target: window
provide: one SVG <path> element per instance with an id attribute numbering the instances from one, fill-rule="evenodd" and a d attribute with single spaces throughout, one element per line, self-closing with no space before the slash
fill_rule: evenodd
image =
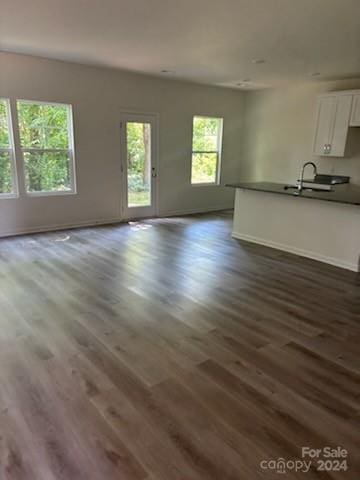
<path id="1" fill-rule="evenodd" d="M 10 105 L 8 100 L 4 99 L 0 99 L 0 197 L 11 196 L 17 193 L 17 187 L 16 180 L 14 147 L 10 115 Z"/>
<path id="2" fill-rule="evenodd" d="M 25 183 L 26 192 L 32 194 L 71 193 L 75 191 L 74 150 L 73 143 L 72 114 L 71 105 L 26 101 L 17 101 L 20 141 L 23 156 Z"/>
<path id="3" fill-rule="evenodd" d="M 192 159 L 191 184 L 218 184 L 220 179 L 221 146 L 222 142 L 222 131 L 223 119 L 207 117 L 195 116 L 193 119 L 193 130 Z"/>

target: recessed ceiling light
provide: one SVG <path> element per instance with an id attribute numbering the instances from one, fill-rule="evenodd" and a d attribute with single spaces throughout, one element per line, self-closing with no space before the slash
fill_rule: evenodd
<path id="1" fill-rule="evenodd" d="M 266 63 L 266 60 L 264 59 L 257 59 L 255 58 L 250 61 L 254 64 L 261 64 Z"/>

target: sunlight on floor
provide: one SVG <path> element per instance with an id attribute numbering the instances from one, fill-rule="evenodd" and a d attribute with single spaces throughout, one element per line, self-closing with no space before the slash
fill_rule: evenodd
<path id="1" fill-rule="evenodd" d="M 149 224 L 140 223 L 142 222 L 129 221 L 128 223 L 132 229 L 133 230 L 146 230 L 153 227 Z"/>

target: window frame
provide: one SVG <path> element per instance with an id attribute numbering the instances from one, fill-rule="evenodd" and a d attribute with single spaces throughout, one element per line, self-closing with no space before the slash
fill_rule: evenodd
<path id="1" fill-rule="evenodd" d="M 76 172 L 75 153 L 74 138 L 73 115 L 73 108 L 71 104 L 60 102 L 55 102 L 21 99 L 16 99 L 17 119 L 17 126 L 19 134 L 19 145 L 22 164 L 24 187 L 24 196 L 33 197 L 75 195 L 77 194 L 77 183 Z M 22 147 L 20 131 L 19 116 L 18 103 L 22 103 L 53 106 L 62 106 L 67 107 L 67 123 L 68 145 L 68 149 L 63 149 L 27 148 Z M 69 156 L 70 185 L 71 189 L 64 191 L 50 191 L 28 192 L 26 185 L 26 179 L 24 154 L 29 152 L 66 152 Z"/>
<path id="2" fill-rule="evenodd" d="M 0 101 L 5 101 L 7 123 L 9 135 L 9 148 L 0 147 L 0 152 L 8 152 L 10 159 L 11 174 L 12 186 L 12 192 L 8 193 L 0 193 L 0 199 L 6 199 L 17 198 L 19 197 L 18 178 L 16 161 L 15 148 L 14 136 L 12 116 L 10 98 L 0 97 Z"/>
<path id="3" fill-rule="evenodd" d="M 221 174 L 222 152 L 223 134 L 223 130 L 224 118 L 219 116 L 205 115 L 193 115 L 192 120 L 192 130 L 191 159 L 190 178 L 190 182 L 191 186 L 195 187 L 210 186 L 221 186 Z M 198 118 L 213 119 L 220 120 L 220 124 L 217 137 L 218 143 L 218 150 L 193 150 L 194 130 L 194 118 Z M 194 152 L 196 154 L 204 154 L 208 153 L 212 154 L 216 154 L 216 165 L 215 182 L 198 182 L 196 183 L 192 182 L 192 176 L 193 156 Z"/>

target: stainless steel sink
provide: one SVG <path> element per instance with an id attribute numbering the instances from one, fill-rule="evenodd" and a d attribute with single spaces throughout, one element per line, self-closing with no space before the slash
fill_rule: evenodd
<path id="1" fill-rule="evenodd" d="M 310 191 L 327 193 L 334 191 L 331 189 L 327 190 L 323 189 L 306 187 L 302 187 L 302 191 Z M 292 189 L 298 191 L 296 192 L 294 191 L 295 195 L 297 192 L 300 193 L 300 190 L 299 190 L 297 185 L 285 185 L 284 188 L 284 190 Z"/>

